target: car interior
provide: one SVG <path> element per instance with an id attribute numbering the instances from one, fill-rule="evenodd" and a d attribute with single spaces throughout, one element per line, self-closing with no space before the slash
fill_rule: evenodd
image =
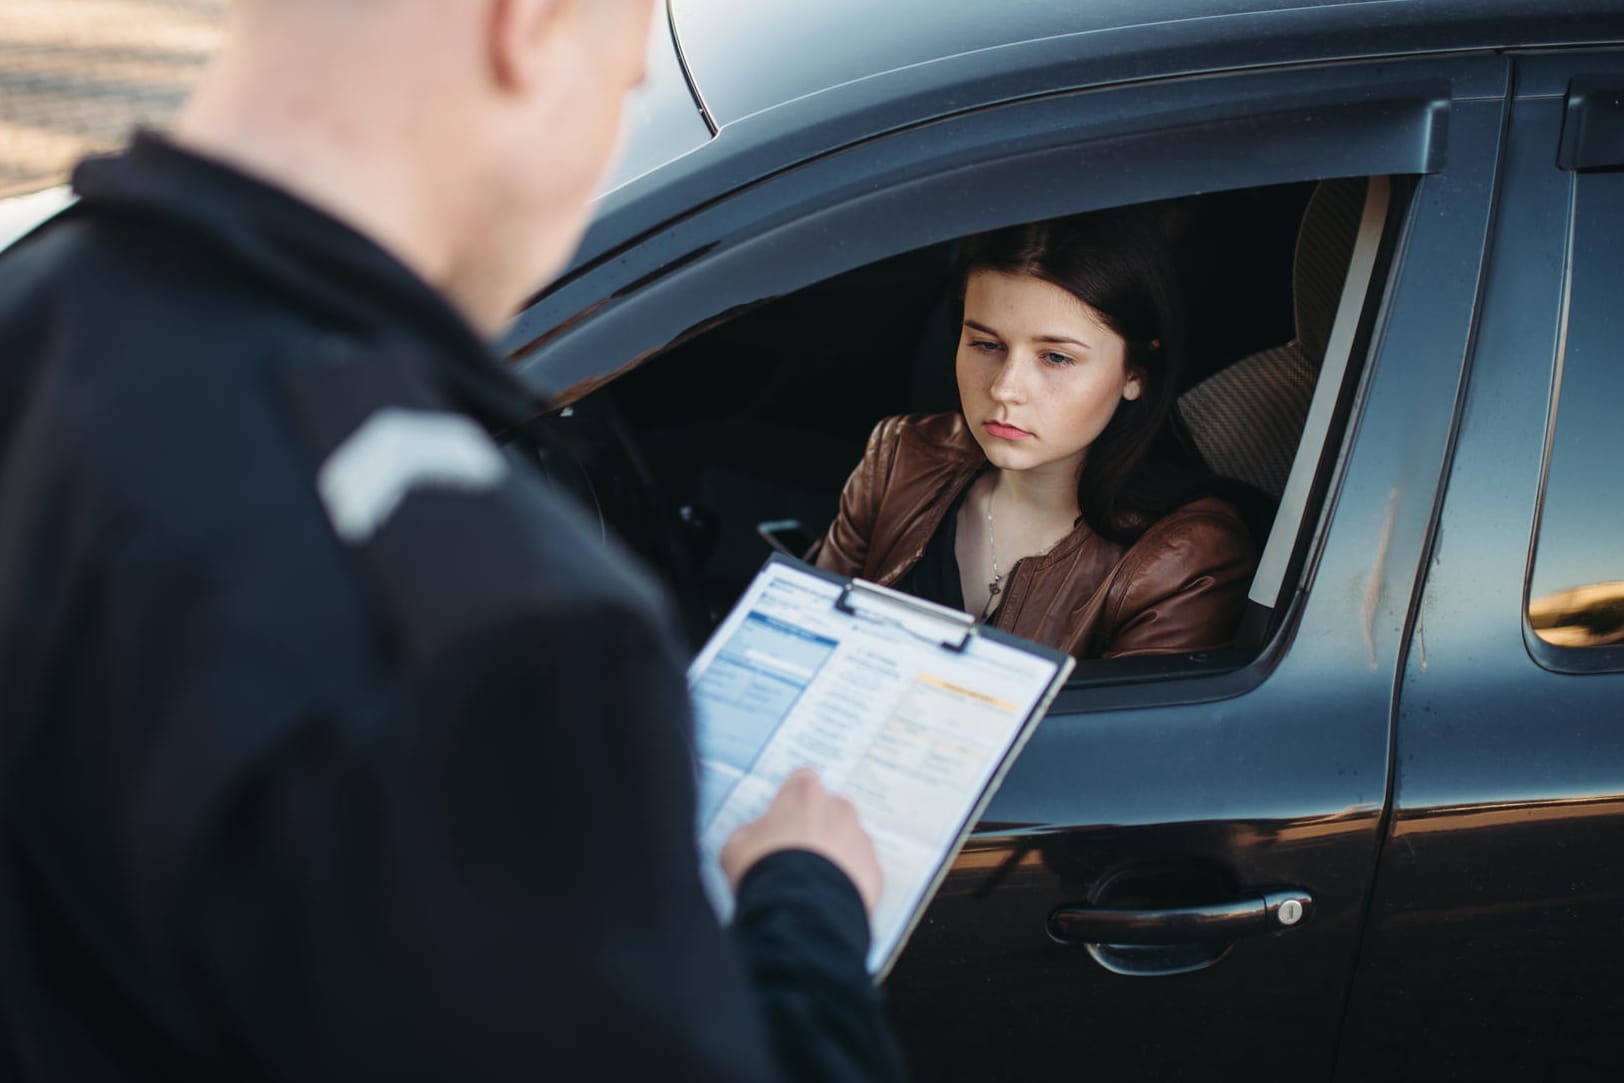
<path id="1" fill-rule="evenodd" d="M 678 345 L 569 407 L 559 431 L 580 434 L 553 473 L 669 581 L 694 644 L 702 642 L 774 549 L 802 556 L 835 515 L 839 494 L 877 421 L 892 414 L 956 409 L 953 363 L 958 338 L 954 240 L 878 261 L 765 303 Z M 1177 453 L 1195 457 L 1225 482 L 1263 554 L 1236 644 L 1222 659 L 1186 657 L 1184 667 L 1235 666 L 1258 655 L 1285 613 L 1348 412 L 1373 311 L 1403 203 L 1392 179 L 1359 177 L 1211 193 L 1144 206 L 1169 237 L 1183 294 L 1188 352 L 1171 439 Z"/>

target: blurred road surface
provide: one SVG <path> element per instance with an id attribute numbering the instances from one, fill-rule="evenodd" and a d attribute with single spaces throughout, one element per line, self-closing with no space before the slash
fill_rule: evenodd
<path id="1" fill-rule="evenodd" d="M 0 199 L 63 182 L 72 163 L 84 153 L 118 147 L 136 124 L 164 126 L 177 108 L 221 39 L 228 0 L 0 0 Z"/>

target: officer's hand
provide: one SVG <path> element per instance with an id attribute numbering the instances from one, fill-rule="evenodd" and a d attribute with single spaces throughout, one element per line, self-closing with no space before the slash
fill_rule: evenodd
<path id="1" fill-rule="evenodd" d="M 774 852 L 798 849 L 820 854 L 841 869 L 855 885 L 867 911 L 871 916 L 883 889 L 883 877 L 872 841 L 861 825 L 853 805 L 847 799 L 827 793 L 814 770 L 802 767 L 790 775 L 763 816 L 738 828 L 723 847 L 719 862 L 735 892 L 741 879 L 755 862 Z"/>

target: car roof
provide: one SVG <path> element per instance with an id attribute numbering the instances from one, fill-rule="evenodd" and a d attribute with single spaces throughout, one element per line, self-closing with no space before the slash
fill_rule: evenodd
<path id="1" fill-rule="evenodd" d="M 1211 70 L 1245 63 L 1260 36 L 1274 39 L 1268 62 L 1387 55 L 1412 51 L 1556 44 L 1624 39 L 1618 0 L 1329 0 L 879 0 L 818 0 L 812 3 L 739 3 L 734 0 L 668 0 L 671 21 L 696 94 L 711 122 L 718 127 L 793 100 L 876 75 L 1030 42 L 1073 39 L 1078 59 L 1134 53 L 1155 57 L 1159 41 L 1207 42 Z M 1189 52 L 1174 49 L 1168 64 L 1189 67 Z"/>

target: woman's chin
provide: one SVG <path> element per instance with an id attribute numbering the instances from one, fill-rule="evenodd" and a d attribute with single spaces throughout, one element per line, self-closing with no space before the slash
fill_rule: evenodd
<path id="1" fill-rule="evenodd" d="M 1057 456 L 1045 453 L 1046 449 L 1039 447 L 1010 446 L 990 447 L 983 443 L 983 450 L 989 462 L 995 467 L 1003 471 L 1025 474 L 1034 478 L 1064 476 L 1074 484 L 1081 471 L 1084 453 Z"/>
<path id="2" fill-rule="evenodd" d="M 1022 448 L 1011 446 L 1009 442 L 990 438 L 983 438 L 978 441 L 989 462 L 994 466 L 1002 470 L 1018 471 L 1027 469 L 1037 464 L 1036 458 Z"/>

